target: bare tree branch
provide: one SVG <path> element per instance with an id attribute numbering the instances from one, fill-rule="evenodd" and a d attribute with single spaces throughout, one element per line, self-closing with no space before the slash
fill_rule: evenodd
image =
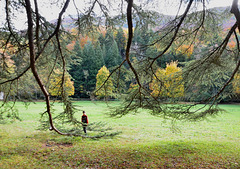
<path id="1" fill-rule="evenodd" d="M 130 51 L 133 35 L 133 31 L 132 14 L 133 0 L 129 0 L 128 2 L 127 13 L 128 31 L 128 38 L 126 50 L 126 60 L 130 68 L 134 74 L 137 82 L 140 88 L 142 87 L 140 86 L 142 86 L 137 73 L 130 60 Z"/>
<path id="2" fill-rule="evenodd" d="M 233 13 L 237 21 L 238 29 L 240 33 L 240 13 L 238 7 L 238 0 L 233 0 L 232 6 L 231 7 L 231 11 L 229 12 Z"/>
<path id="3" fill-rule="evenodd" d="M 31 8 L 31 4 L 29 0 L 25 0 L 26 4 L 26 9 L 28 21 L 28 38 L 29 42 L 30 58 L 30 66 L 33 74 L 37 82 L 43 93 L 44 94 L 47 107 L 47 112 L 49 117 L 50 129 L 54 130 L 55 131 L 59 134 L 64 135 L 69 135 L 71 134 L 61 132 L 57 129 L 55 127 L 53 123 L 52 115 L 51 113 L 50 98 L 49 94 L 41 79 L 40 78 L 36 69 L 35 62 L 36 61 L 35 56 L 36 58 L 34 43 L 33 25 L 33 21 Z M 58 25 L 55 31 L 55 35 L 56 34 L 58 33 L 61 22 L 61 17 L 65 11 L 69 3 L 69 0 L 65 3 L 63 10 L 60 12 L 58 21 Z"/>
<path id="4" fill-rule="evenodd" d="M 183 22 L 189 11 L 192 4 L 194 0 L 190 0 L 186 9 L 184 13 L 181 17 L 180 21 L 177 26 L 173 36 L 167 47 L 156 57 L 154 58 L 152 62 L 149 66 L 150 68 L 156 60 L 164 54 L 166 53 L 173 43 L 176 37 Z"/>

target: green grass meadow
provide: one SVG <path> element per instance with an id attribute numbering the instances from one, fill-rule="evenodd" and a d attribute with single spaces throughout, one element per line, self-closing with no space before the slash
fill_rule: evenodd
<path id="1" fill-rule="evenodd" d="M 121 118 L 110 118 L 105 114 L 108 110 L 108 106 L 102 102 L 80 101 L 82 102 L 75 102 L 81 109 L 86 111 L 90 122 L 104 121 L 116 131 L 123 132 L 114 138 L 105 138 L 98 140 L 86 138 L 60 136 L 53 132 L 49 131 L 41 131 L 37 130 L 39 125 L 40 113 L 45 110 L 45 102 L 39 102 L 32 104 L 27 108 L 21 102 L 16 105 L 19 110 L 19 114 L 22 121 L 15 121 L 14 123 L 0 124 L 0 169 L 19 168 L 29 169 L 36 168 L 135 168 L 214 168 L 240 168 L 240 105 L 221 105 L 220 107 L 226 110 L 226 112 L 199 122 L 185 122 L 179 121 L 173 126 L 171 121 L 152 116 L 144 111 L 136 115 L 132 114 L 127 115 Z M 59 113 L 62 109 L 62 105 L 56 102 L 54 108 Z M 82 113 L 80 110 L 77 118 L 81 118 Z M 119 104 L 114 102 L 109 105 Z"/>

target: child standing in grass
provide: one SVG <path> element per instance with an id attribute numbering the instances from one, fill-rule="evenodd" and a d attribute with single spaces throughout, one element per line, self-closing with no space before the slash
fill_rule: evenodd
<path id="1" fill-rule="evenodd" d="M 86 131 L 86 128 L 88 124 L 88 118 L 84 110 L 83 113 L 81 120 L 83 124 L 83 129 L 84 133 L 88 133 Z"/>

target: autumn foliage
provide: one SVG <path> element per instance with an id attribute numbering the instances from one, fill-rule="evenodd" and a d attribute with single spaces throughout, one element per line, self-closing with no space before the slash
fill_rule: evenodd
<path id="1" fill-rule="evenodd" d="M 55 70 L 55 74 L 51 77 L 50 82 L 49 91 L 52 96 L 60 96 L 62 92 L 62 91 L 66 93 L 69 96 L 74 95 L 74 88 L 73 81 L 71 81 L 70 76 L 69 74 L 66 74 L 64 78 L 64 84 L 63 81 L 62 73 L 61 72 L 57 70 L 56 72 Z"/>
<path id="2" fill-rule="evenodd" d="M 236 94 L 240 94 L 240 75 L 238 72 L 234 77 L 233 83 L 233 87 L 234 91 Z"/>
<path id="3" fill-rule="evenodd" d="M 106 66 L 103 66 L 98 72 L 97 76 L 96 77 L 97 82 L 96 83 L 96 95 L 101 98 L 107 98 L 111 96 L 112 96 L 114 87 L 113 84 L 113 83 L 111 78 L 106 81 L 110 73 L 108 69 L 107 70 Z"/>
<path id="4" fill-rule="evenodd" d="M 6 48 L 0 48 L 0 68 L 1 72 L 5 72 L 4 71 L 8 73 L 9 74 L 14 73 L 14 71 L 15 67 L 14 62 L 11 57 L 14 53 L 14 49 L 12 45 L 8 44 L 7 44 Z M 0 40 L 0 44 L 5 42 L 1 41 Z"/>
<path id="5" fill-rule="evenodd" d="M 180 97 L 184 95 L 184 87 L 182 81 L 182 72 L 181 68 L 177 67 L 178 63 L 176 62 L 172 62 L 168 64 L 167 63 L 166 69 L 158 68 L 152 81 L 150 84 L 150 88 L 152 91 L 152 93 L 151 94 L 156 97 L 165 97 L 176 98 Z"/>
<path id="6" fill-rule="evenodd" d="M 190 57 L 192 55 L 194 48 L 194 46 L 192 45 L 182 45 L 178 48 L 177 53 L 180 53 L 187 56 L 188 57 Z"/>

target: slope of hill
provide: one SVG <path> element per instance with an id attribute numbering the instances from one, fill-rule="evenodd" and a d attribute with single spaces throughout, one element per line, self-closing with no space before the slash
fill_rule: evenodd
<path id="1" fill-rule="evenodd" d="M 223 29 L 226 29 L 231 27 L 236 21 L 235 17 L 234 16 L 230 14 L 230 7 L 218 7 L 209 9 L 211 12 L 217 13 L 221 16 L 222 22 Z M 73 23 L 75 22 L 73 18 L 75 17 L 67 17 L 63 19 L 62 25 L 66 30 L 70 30 L 77 26 Z M 160 26 L 164 25 L 169 18 L 174 18 L 174 16 L 166 15 L 162 15 L 162 19 L 157 21 L 158 24 L 160 24 Z M 126 24 L 122 26 L 126 28 L 127 28 L 127 26 Z M 52 23 L 56 23 L 56 20 L 53 20 Z"/>

